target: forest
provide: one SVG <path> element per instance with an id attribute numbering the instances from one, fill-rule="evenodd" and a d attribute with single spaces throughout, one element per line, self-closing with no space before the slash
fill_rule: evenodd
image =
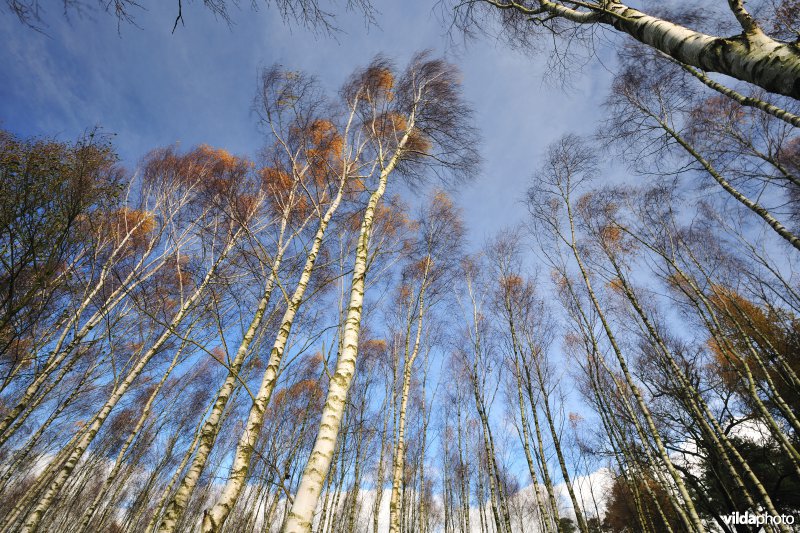
<path id="1" fill-rule="evenodd" d="M 615 0 L 465 0 L 427 3 L 452 41 L 494 41 L 507 54 L 545 54 L 553 79 L 562 80 L 581 63 L 606 61 L 613 74 L 592 134 L 568 132 L 531 149 L 524 193 L 509 207 L 522 220 L 488 236 L 477 231 L 458 193 L 480 180 L 502 189 L 505 177 L 486 168 L 484 131 L 454 55 L 416 51 L 404 62 L 386 53 L 360 58 L 340 87 L 290 65 L 263 66 L 249 84 L 260 149 L 248 154 L 207 144 L 150 146 L 133 164 L 119 155 L 127 140 L 97 126 L 69 139 L 55 131 L 34 135 L 0 122 L 0 532 L 566 533 L 799 531 L 800 525 L 800 275 L 794 273 L 800 247 L 800 1 L 636 2 L 636 8 Z M 144 2 L 5 0 L 0 16 L 27 32 L 47 32 L 46 16 L 94 16 L 93 25 L 136 25 Z M 380 1 L 277 0 L 253 5 L 283 24 L 333 34 L 341 16 L 380 21 Z M 248 13 L 249 2 L 170 2 L 169 30 L 179 36 L 191 12 L 211 11 L 221 27 Z"/>

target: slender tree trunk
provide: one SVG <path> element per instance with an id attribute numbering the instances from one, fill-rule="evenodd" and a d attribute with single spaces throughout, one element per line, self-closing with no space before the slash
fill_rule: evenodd
<path id="1" fill-rule="evenodd" d="M 36 530 L 44 514 L 56 497 L 60 489 L 66 481 L 112 410 L 152 358 L 156 355 L 178 327 L 194 304 L 200 297 L 216 272 L 217 266 L 222 262 L 237 240 L 238 232 L 229 241 L 191 297 L 186 300 L 174 317 L 167 328 L 149 350 L 141 358 L 115 390 L 102 408 L 94 417 L 83 437 L 77 442 L 75 447 L 23 526 L 21 531 L 25 533 L 32 532 Z"/>
<path id="2" fill-rule="evenodd" d="M 251 408 L 246 425 L 238 444 L 228 480 L 216 504 L 203 515 L 203 532 L 217 531 L 222 525 L 233 508 L 242 490 L 249 468 L 253 447 L 263 425 L 264 415 L 277 379 L 283 354 L 288 341 L 295 316 L 301 305 L 317 259 L 330 220 L 340 204 L 343 194 L 346 179 L 345 175 L 340 183 L 335 197 L 321 219 L 299 280 L 282 319 L 281 326 L 271 351 L 269 360 L 258 392 Z"/>
<path id="3" fill-rule="evenodd" d="M 303 533 L 311 531 L 313 516 L 324 480 L 329 468 L 346 402 L 347 395 L 353 378 L 358 348 L 367 266 L 369 243 L 376 209 L 386 189 L 389 174 L 395 169 L 402 148 L 408 140 L 411 129 L 408 129 L 388 163 L 381 171 L 378 187 L 370 196 L 361 226 L 353 271 L 350 298 L 342 339 L 342 350 L 337 362 L 335 373 L 331 379 L 318 434 L 310 457 L 305 469 L 284 530 L 287 533 Z M 414 127 L 411 119 L 409 128 Z"/>

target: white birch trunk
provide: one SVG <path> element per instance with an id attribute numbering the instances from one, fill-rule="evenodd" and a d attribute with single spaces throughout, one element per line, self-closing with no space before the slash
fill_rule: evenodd
<path id="1" fill-rule="evenodd" d="M 345 184 L 343 177 L 336 194 L 321 220 L 293 295 L 287 306 L 267 364 L 258 393 L 249 413 L 247 423 L 237 446 L 230 476 L 216 504 L 204 513 L 202 531 L 218 531 L 224 523 L 239 497 L 244 486 L 252 454 L 263 423 L 265 412 L 277 379 L 282 358 L 291 330 L 295 316 L 301 304 L 318 256 L 328 224 L 341 202 Z"/>
<path id="2" fill-rule="evenodd" d="M 767 36 L 755 23 L 741 34 L 723 38 L 705 34 L 647 14 L 618 2 L 605 2 L 604 11 L 576 11 L 551 0 L 540 0 L 539 4 L 544 11 L 580 24 L 592 24 L 599 23 L 609 25 L 642 43 L 654 48 L 683 63 L 710 72 L 721 73 L 759 86 L 770 92 L 800 99 L 800 48 L 797 44 L 777 41 Z"/>
<path id="3" fill-rule="evenodd" d="M 394 170 L 402 148 L 407 141 L 413 124 L 413 119 L 388 164 L 381 171 L 378 188 L 371 194 L 362 223 L 356 252 L 348 310 L 342 337 L 342 349 L 338 359 L 335 372 L 331 379 L 318 433 L 309 459 L 304 470 L 296 495 L 283 531 L 295 533 L 306 533 L 311 531 L 314 513 L 317 506 L 323 484 L 329 470 L 339 431 L 340 424 L 346 405 L 346 400 L 355 370 L 358 349 L 370 237 L 376 208 L 386 189 L 389 174 Z"/>
<path id="4" fill-rule="evenodd" d="M 88 428 L 81 437 L 40 500 L 25 522 L 20 531 L 24 533 L 29 533 L 36 530 L 43 516 L 91 443 L 112 410 L 127 391 L 134 381 L 142 372 L 147 364 L 173 334 L 175 330 L 198 299 L 214 276 L 216 269 L 236 242 L 238 234 L 232 237 L 209 270 L 202 282 L 191 296 L 187 299 L 173 318 L 170 324 L 150 349 L 143 355 L 93 418 Z"/>

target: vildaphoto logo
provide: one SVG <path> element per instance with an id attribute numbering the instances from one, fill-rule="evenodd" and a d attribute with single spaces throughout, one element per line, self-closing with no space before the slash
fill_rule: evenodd
<path id="1" fill-rule="evenodd" d="M 781 524 L 792 525 L 795 521 L 794 515 L 772 515 L 764 513 L 760 514 L 753 514 L 748 511 L 744 513 L 737 512 L 721 517 L 726 525 L 777 525 Z"/>

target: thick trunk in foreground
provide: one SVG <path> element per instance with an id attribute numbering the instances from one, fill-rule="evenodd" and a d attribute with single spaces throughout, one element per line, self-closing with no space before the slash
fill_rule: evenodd
<path id="1" fill-rule="evenodd" d="M 768 91 L 800 99 L 800 48 L 795 44 L 773 40 L 756 27 L 745 33 L 725 38 L 716 37 L 693 31 L 673 23 L 651 16 L 620 4 L 610 4 L 609 9 L 611 13 L 604 22 L 642 42 L 686 64 L 711 72 L 716 72 L 758 85 Z"/>
<path id="2" fill-rule="evenodd" d="M 483 0 L 499 8 L 516 10 L 536 17 L 549 15 L 569 20 L 579 24 L 601 24 L 609 26 L 685 64 L 709 72 L 724 74 L 756 85 L 770 92 L 800 99 L 800 48 L 797 44 L 778 41 L 769 37 L 754 23 L 741 34 L 726 37 L 718 37 L 698 32 L 660 18 L 652 16 L 618 2 L 603 2 L 606 7 L 592 9 L 595 4 L 589 4 L 590 10 L 579 11 L 550 0 L 540 0 L 536 10 L 515 2 Z"/>

